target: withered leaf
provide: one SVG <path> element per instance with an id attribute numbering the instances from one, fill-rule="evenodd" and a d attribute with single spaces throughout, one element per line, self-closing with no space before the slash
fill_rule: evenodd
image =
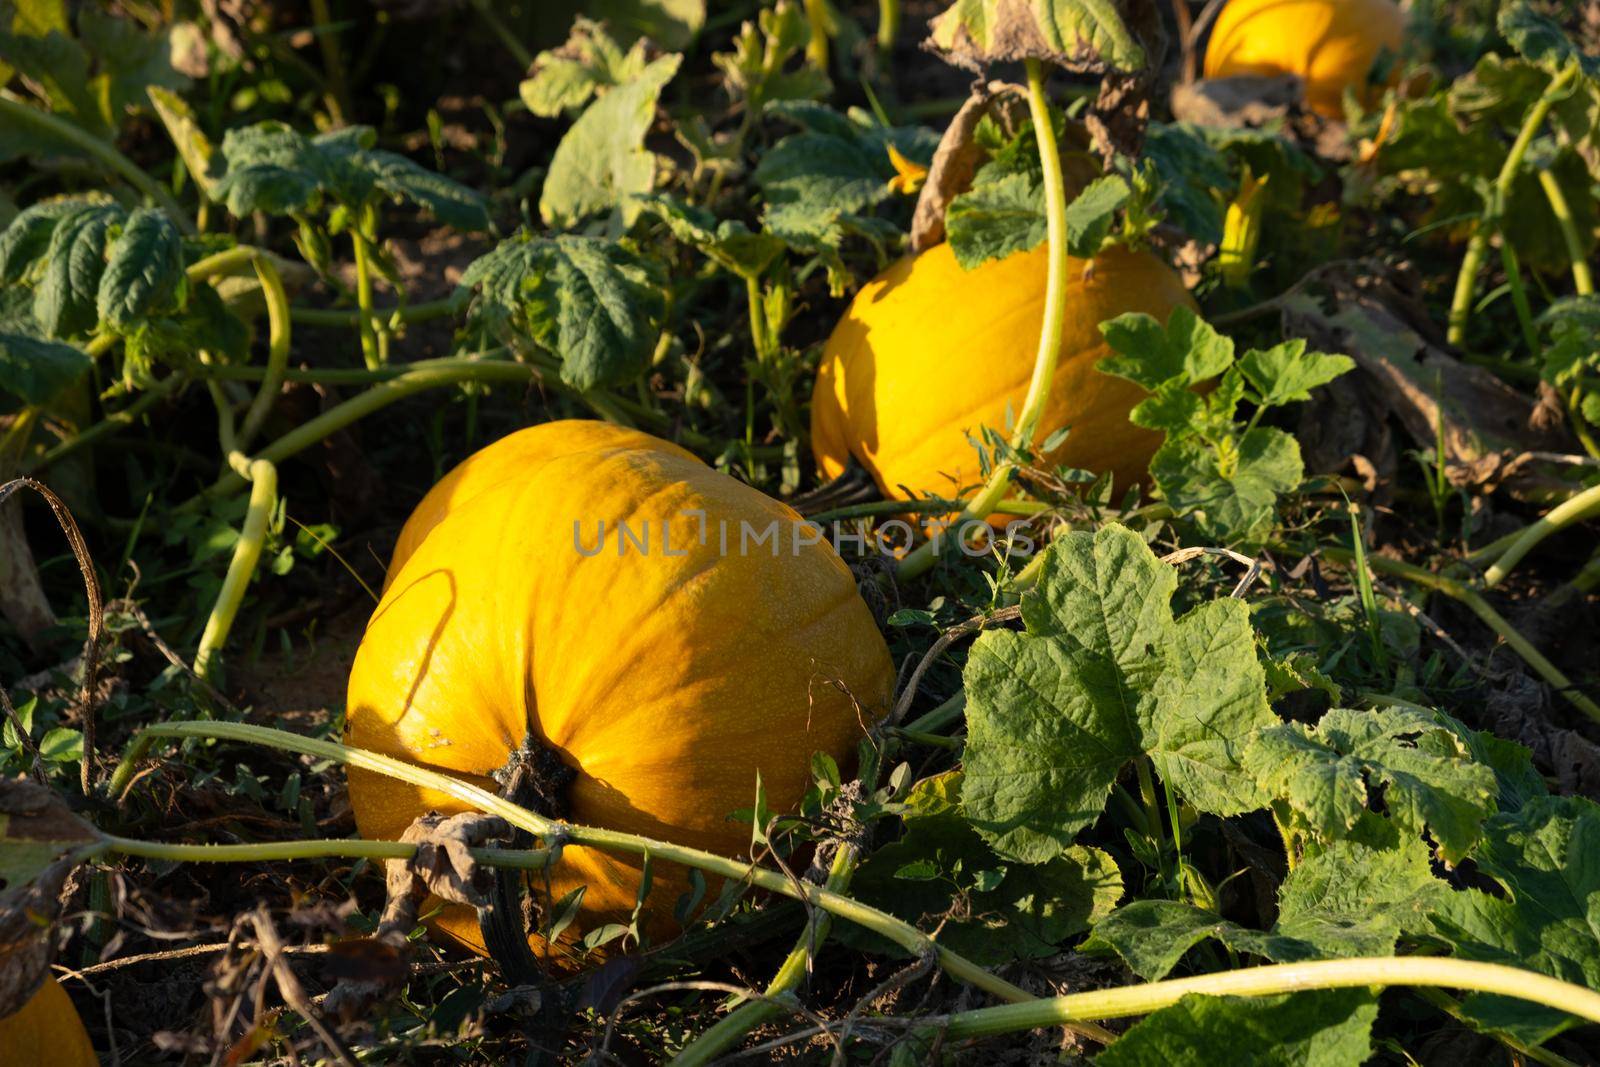
<path id="1" fill-rule="evenodd" d="M 1123 5 L 1112 0 L 958 0 L 930 22 L 929 44 L 956 65 L 977 71 L 992 63 L 1035 59 L 1080 73 L 1133 72 L 1147 66 L 1147 53 L 1124 22 Z"/>
<path id="2" fill-rule="evenodd" d="M 98 831 L 78 817 L 50 790 L 24 778 L 0 780 L 0 932 L 0 1019 L 22 1009 L 47 975 L 52 954 L 51 932 L 61 908 L 61 892 L 68 876 L 102 838 Z"/>

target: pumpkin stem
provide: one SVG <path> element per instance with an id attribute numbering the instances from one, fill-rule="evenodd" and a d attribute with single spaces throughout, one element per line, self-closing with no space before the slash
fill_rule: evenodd
<path id="1" fill-rule="evenodd" d="M 522 871 L 496 868 L 488 905 L 478 911 L 479 926 L 489 955 L 499 967 L 506 980 L 514 984 L 541 984 L 545 974 L 528 941 L 540 924 L 537 897 L 525 894 L 527 883 Z M 553 820 L 565 820 L 569 809 L 567 792 L 577 772 L 561 760 L 557 752 L 529 732 L 520 747 L 511 752 L 505 765 L 491 776 L 501 785 L 499 796 Z M 526 849 L 534 845 L 534 836 L 524 829 L 516 828 L 509 848 Z"/>

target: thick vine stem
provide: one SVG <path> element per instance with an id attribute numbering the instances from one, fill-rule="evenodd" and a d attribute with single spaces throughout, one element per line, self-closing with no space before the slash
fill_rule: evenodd
<path id="1" fill-rule="evenodd" d="M 501 381 L 525 383 L 540 375 L 540 369 L 510 361 L 436 360 L 436 365 L 405 371 L 322 413 L 259 450 L 256 457 L 276 465 L 363 417 L 418 392 L 466 381 Z M 235 471 L 224 475 L 206 491 L 207 495 L 224 495 L 242 489 L 247 480 Z"/>
<path id="2" fill-rule="evenodd" d="M 158 724 L 139 731 L 110 780 L 111 796 L 119 795 L 132 780 L 137 765 L 156 739 L 223 739 L 293 751 L 343 763 L 443 793 L 470 807 L 497 816 L 548 841 L 554 839 L 637 856 L 649 855 L 654 861 L 677 863 L 805 902 L 878 933 L 914 955 L 935 951 L 942 969 L 956 979 L 1010 1002 L 1035 1000 L 1030 993 L 949 950 L 911 924 L 848 897 L 759 866 L 680 845 L 623 832 L 550 820 L 460 779 L 370 751 L 261 726 L 237 723 L 199 721 Z"/>
<path id="3" fill-rule="evenodd" d="M 1192 994 L 1215 996 L 1262 996 L 1322 989 L 1400 986 L 1453 988 L 1502 995 L 1554 1008 L 1593 1022 L 1600 1022 L 1600 993 L 1535 972 L 1505 965 L 1448 958 L 1414 957 L 1366 957 L 1264 966 L 1074 994 L 1019 1004 L 1011 1004 L 956 1013 L 932 1024 L 950 1038 L 973 1038 L 1055 1026 L 1088 1019 L 1105 1020 L 1152 1013 Z"/>
<path id="4" fill-rule="evenodd" d="M 404 325 L 415 324 L 456 315 L 466 306 L 470 294 L 464 290 L 442 299 L 384 309 L 374 309 L 374 315 L 392 330 Z M 324 309 L 293 306 L 290 310 L 290 318 L 294 323 L 307 326 L 338 328 L 359 328 L 361 323 L 360 309 Z"/>
<path id="5" fill-rule="evenodd" d="M 211 682 L 216 659 L 227 638 L 250 581 L 256 570 L 266 538 L 269 522 L 277 500 L 277 474 L 275 465 L 267 459 L 258 458 L 248 463 L 247 471 L 252 486 L 247 513 L 219 594 L 206 623 L 195 658 L 195 672 L 202 679 Z"/>
<path id="6" fill-rule="evenodd" d="M 1477 276 L 1492 233 L 1499 228 L 1511 187 L 1521 168 L 1528 149 L 1554 105 L 1563 98 L 1579 73 L 1577 64 L 1573 63 L 1553 78 L 1543 94 L 1530 109 L 1491 190 L 1485 216 L 1476 224 L 1463 257 L 1449 313 L 1447 339 L 1452 346 L 1462 347 L 1476 289 Z"/>
<path id="7" fill-rule="evenodd" d="M 1570 498 L 1521 531 L 1484 575 L 1484 586 L 1491 588 L 1499 584 L 1522 559 L 1543 540 L 1568 525 L 1600 515 L 1600 485 L 1595 485 Z"/>
<path id="8" fill-rule="evenodd" d="M 238 447 L 247 451 L 270 411 L 282 386 L 291 346 L 291 322 L 288 299 L 279 272 L 267 256 L 254 256 L 252 262 L 266 298 L 269 323 L 269 349 L 265 375 L 238 432 Z"/>
<path id="9" fill-rule="evenodd" d="M 257 451 L 258 456 L 278 464 L 369 414 L 424 390 L 470 381 L 527 384 L 534 382 L 572 395 L 597 408 L 614 404 L 623 414 L 635 416 L 654 430 L 700 452 L 720 452 L 721 443 L 685 428 L 673 433 L 666 420 L 623 398 L 597 392 L 581 393 L 560 382 L 558 366 L 532 357 L 527 363 L 498 359 L 463 357 L 422 361 L 402 366 L 391 365 L 369 370 L 286 370 L 284 380 L 353 384 L 373 381 L 374 386 L 313 418 Z M 263 375 L 259 368 L 218 367 L 201 368 L 201 375 L 221 379 L 255 380 Z M 247 479 L 231 471 L 202 493 L 206 496 L 226 495 L 244 488 Z M 781 458 L 782 446 L 757 447 L 754 454 L 771 459 Z"/>
<path id="10" fill-rule="evenodd" d="M 1591 295 L 1594 291 L 1593 277 L 1585 256 L 1580 234 L 1566 196 L 1554 174 L 1548 169 L 1540 169 L 1538 177 L 1568 250 L 1575 292 L 1580 295 Z"/>
<path id="11" fill-rule="evenodd" d="M 410 842 L 353 839 L 311 839 L 238 844 L 205 844 L 157 842 L 106 835 L 101 839 L 106 851 L 137 857 L 178 862 L 270 862 L 317 859 L 385 860 L 412 858 L 418 846 Z M 486 866 L 524 870 L 543 870 L 556 860 L 556 851 L 544 849 L 516 849 L 472 848 L 469 853 L 475 861 Z"/>
<path id="12" fill-rule="evenodd" d="M 186 279 L 191 284 L 196 284 L 207 279 L 231 273 L 252 264 L 258 257 L 270 255 L 250 245 L 238 245 L 198 260 L 186 269 Z"/>
<path id="13" fill-rule="evenodd" d="M 879 0 L 879 21 L 876 37 L 879 51 L 886 59 L 892 52 L 899 34 L 901 19 L 901 0 Z"/>
<path id="14" fill-rule="evenodd" d="M 1463 603 L 1486 624 L 1501 636 L 1513 650 L 1566 699 L 1596 722 L 1600 722 L 1600 705 L 1578 690 L 1571 680 L 1544 656 L 1517 630 L 1485 601 L 1477 591 L 1461 583 L 1407 563 L 1379 556 L 1367 555 L 1367 564 L 1373 569 L 1444 594 Z M 1326 547 L 1319 551 L 1327 560 L 1348 564 L 1354 562 L 1354 553 L 1347 549 Z"/>
<path id="15" fill-rule="evenodd" d="M 109 142 L 47 112 L 32 106 L 8 90 L 0 89 L 0 116 L 29 126 L 85 152 L 154 203 L 188 236 L 196 233 L 193 223 L 167 191 Z"/>
<path id="16" fill-rule="evenodd" d="M 1038 143 L 1044 185 L 1049 252 L 1044 313 L 1035 365 L 1018 420 L 1009 445 L 1018 452 L 1028 449 L 1047 405 L 1061 349 L 1066 306 L 1068 255 L 1066 227 L 1066 188 L 1039 60 L 1026 60 L 1030 114 Z M 1009 460 L 997 463 L 986 484 L 952 524 L 958 537 L 970 522 L 986 520 L 1010 489 L 1014 466 Z M 914 579 L 927 571 L 935 560 L 935 541 L 925 542 L 899 561 L 896 574 L 902 580 Z"/>
<path id="17" fill-rule="evenodd" d="M 671 1061 L 672 1067 L 702 1067 L 733 1047 L 748 1033 L 783 1011 L 781 998 L 791 994 L 807 974 L 815 949 L 825 941 L 831 929 L 831 914 L 819 909 L 808 922 L 804 931 L 759 998 L 746 1001 L 698 1036 Z M 837 850 L 824 886 L 828 891 L 843 894 L 847 891 L 860 857 L 857 848 L 846 842 Z"/>
<path id="18" fill-rule="evenodd" d="M 366 238 L 360 231 L 359 226 L 352 226 L 350 234 L 357 277 L 358 324 L 361 346 L 366 364 L 370 370 L 383 366 L 374 319 L 373 286 L 370 253 Z"/>

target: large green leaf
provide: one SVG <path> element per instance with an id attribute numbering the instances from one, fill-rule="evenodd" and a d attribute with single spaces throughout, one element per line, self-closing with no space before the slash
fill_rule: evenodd
<path id="1" fill-rule="evenodd" d="M 1180 378 L 1184 387 L 1205 381 L 1223 373 L 1235 361 L 1233 339 L 1219 333 L 1189 308 L 1180 306 L 1172 311 L 1165 326 L 1150 315 L 1139 313 L 1124 314 L 1101 324 L 1099 328 L 1116 354 L 1099 360 L 1098 367 L 1102 372 L 1125 378 L 1152 392 L 1173 378 Z"/>
<path id="2" fill-rule="evenodd" d="M 473 263 L 463 275 L 461 286 L 479 291 L 471 311 L 476 319 L 499 333 L 522 333 L 560 358 L 562 380 L 581 390 L 620 384 L 634 378 L 644 369 L 658 339 L 663 300 L 653 263 L 615 243 L 588 237 L 562 236 L 554 238 L 513 237 Z"/>
<path id="3" fill-rule="evenodd" d="M 151 209 L 140 209 L 131 215 L 108 251 L 107 262 L 98 286 L 96 308 L 100 322 L 115 328 L 124 328 L 156 311 L 173 306 L 179 299 L 185 280 L 181 234 L 164 213 Z"/>
<path id="4" fill-rule="evenodd" d="M 1524 0 L 1503 5 L 1497 20 L 1497 28 L 1515 50 L 1525 58 L 1553 73 L 1577 62 L 1588 77 L 1600 77 L 1600 58 L 1585 54 L 1554 19 L 1537 12 Z"/>
<path id="5" fill-rule="evenodd" d="M 1289 722 L 1261 732 L 1246 750 L 1244 764 L 1269 791 L 1288 802 L 1318 835 L 1330 840 L 1347 837 L 1378 802 L 1395 823 L 1410 834 L 1430 832 L 1448 861 L 1459 861 L 1478 839 L 1485 819 L 1494 811 L 1497 784 L 1492 770 L 1473 761 L 1459 737 L 1431 714 L 1400 708 L 1357 710 L 1335 708 L 1326 713 L 1315 728 Z"/>
<path id="6" fill-rule="evenodd" d="M 532 113 L 543 117 L 554 117 L 583 107 L 592 97 L 616 86 L 626 84 L 640 75 L 648 64 L 651 51 L 643 38 L 625 52 L 602 24 L 579 15 L 575 20 L 567 41 L 560 48 L 543 51 L 537 55 L 528 77 L 519 85 L 519 95 Z"/>
<path id="7" fill-rule="evenodd" d="M 1095 1059 L 1096 1067 L 1152 1067 L 1171 1064 L 1248 1064 L 1254 1067 L 1360 1067 L 1371 1054 L 1371 1031 L 1379 1010 L 1375 994 L 1365 988 L 1307 992 L 1262 998 L 1214 997 L 1192 994 L 1140 1021 Z"/>
<path id="8" fill-rule="evenodd" d="M 1293 437 L 1273 427 L 1257 427 L 1248 431 L 1228 453 L 1193 435 L 1167 438 L 1151 461 L 1150 472 L 1163 496 L 1178 513 L 1190 516 L 1204 536 L 1219 543 L 1255 544 L 1271 529 L 1279 497 L 1299 487 L 1304 471 L 1298 443 Z"/>
<path id="9" fill-rule="evenodd" d="M 356 161 L 371 177 L 376 188 L 397 201 L 407 201 L 425 209 L 441 222 L 454 228 L 467 231 L 481 231 L 489 228 L 490 224 L 486 201 L 481 194 L 453 180 L 421 166 L 408 158 L 385 150 L 369 149 L 356 153 Z"/>
<path id="10" fill-rule="evenodd" d="M 784 249 L 784 242 L 773 234 L 752 232 L 739 220 L 718 220 L 708 212 L 664 195 L 648 194 L 637 198 L 642 207 L 662 220 L 675 238 L 691 245 L 721 266 L 742 278 L 757 278 Z"/>
<path id="11" fill-rule="evenodd" d="M 706 22 L 706 0 L 586 0 L 584 10 L 598 20 L 603 20 L 620 38 L 646 37 L 668 50 L 682 50 L 691 45 Z"/>
<path id="12" fill-rule="evenodd" d="M 771 107 L 768 111 L 803 126 L 802 130 L 783 139 L 762 157 L 753 174 L 768 203 L 769 215 L 799 205 L 824 207 L 838 214 L 860 213 L 880 203 L 892 194 L 887 182 L 897 174 L 888 152 L 891 145 L 909 161 L 925 165 L 931 162 L 938 138 L 931 130 L 921 126 L 889 127 L 856 110 L 845 115 L 817 103 L 792 102 Z"/>
<path id="13" fill-rule="evenodd" d="M 304 214 L 317 210 L 326 197 L 354 209 L 382 195 L 427 209 L 443 223 L 465 231 L 487 229 L 490 223 L 484 198 L 479 193 L 397 154 L 375 148 L 376 134 L 370 127 L 352 126 L 308 138 L 280 122 L 265 122 L 227 132 L 221 150 L 227 167 L 211 191 L 236 217 L 258 211 L 273 215 Z"/>
<path id="14" fill-rule="evenodd" d="M 877 850 L 862 865 L 851 885 L 852 895 L 928 929 L 937 927 L 940 943 L 987 966 L 1057 954 L 1067 940 L 1107 915 L 1122 895 L 1122 879 L 1114 861 L 1102 850 L 1075 845 L 1042 865 L 1008 863 L 996 856 L 956 809 L 961 773 L 952 772 L 919 782 L 905 799 L 905 836 Z M 901 952 L 882 938 L 860 932 L 844 932 L 847 938 L 873 951 Z"/>
<path id="15" fill-rule="evenodd" d="M 81 378 L 93 364 L 87 354 L 69 345 L 14 332 L 0 331 L 0 390 L 18 397 L 26 404 L 45 405 L 64 388 Z"/>
<path id="16" fill-rule="evenodd" d="M 1177 577 L 1135 533 L 1113 524 L 1095 533 L 1071 532 L 1053 542 L 1042 561 L 1037 585 L 1025 595 L 1021 609 L 1027 632 L 989 631 L 975 642 L 964 674 L 969 725 L 963 805 L 970 820 L 1002 855 L 1037 863 L 1055 855 L 1100 814 L 1119 769 L 1132 758 L 1149 753 L 1174 787 L 1202 809 L 1231 814 L 1260 805 L 1266 798 L 1239 766 L 1245 743 L 1254 731 L 1278 722 L 1265 701 L 1265 677 L 1255 655 L 1253 635 L 1242 605 L 1210 604 L 1175 620 L 1170 603 Z"/>
<path id="17" fill-rule="evenodd" d="M 990 181 L 974 184 L 973 188 L 952 200 L 945 217 L 947 238 L 954 256 L 963 269 L 971 270 L 984 262 L 1035 248 L 1047 240 L 1047 223 L 1044 211 L 1042 183 L 1027 173 L 1009 173 Z"/>
<path id="18" fill-rule="evenodd" d="M 1165 977 L 1194 946 L 1207 939 L 1217 939 L 1233 951 L 1285 963 L 1327 958 L 1389 955 L 1401 935 L 1430 932 L 1429 913 L 1448 893 L 1448 887 L 1431 873 L 1428 850 L 1418 837 L 1384 850 L 1345 840 L 1307 857 L 1287 876 L 1279 892 L 1279 917 L 1270 932 L 1246 928 L 1188 903 L 1155 899 L 1139 900 L 1117 910 L 1096 926 L 1089 945 L 1114 950 L 1140 978 L 1153 981 Z"/>
<path id="19" fill-rule="evenodd" d="M 1537 797 L 1528 799 L 1517 812 L 1495 814 L 1483 824 L 1483 838 L 1473 855 L 1479 870 L 1501 886 L 1499 896 L 1472 887 L 1449 895 L 1438 907 L 1433 921 L 1460 957 L 1530 968 L 1592 989 L 1600 987 L 1600 806 L 1585 797 Z M 1473 993 L 1463 1005 L 1479 1025 L 1533 1042 L 1541 1042 L 1574 1022 L 1558 1012 L 1502 997 Z"/>
<path id="20" fill-rule="evenodd" d="M 47 336 L 60 338 L 89 333 L 96 325 L 96 300 L 105 264 L 105 246 L 110 229 L 124 219 L 122 208 L 112 205 L 95 205 L 80 208 L 62 217 L 52 232 L 42 276 L 34 292 L 34 317 Z"/>
<path id="21" fill-rule="evenodd" d="M 659 93 L 677 72 L 682 56 L 668 54 L 652 62 L 629 83 L 611 89 L 585 110 L 560 141 L 553 155 L 540 198 L 540 216 L 550 227 L 569 228 L 592 216 L 611 211 L 617 231 L 631 222 L 640 209 L 633 195 L 650 192 L 654 186 L 657 158 L 642 143 L 654 120 Z"/>
<path id="22" fill-rule="evenodd" d="M 89 205 L 82 199 L 62 199 L 33 205 L 17 214 L 0 236 L 0 285 L 13 285 L 30 275 L 49 250 L 51 239 L 57 225 L 63 218 Z"/>

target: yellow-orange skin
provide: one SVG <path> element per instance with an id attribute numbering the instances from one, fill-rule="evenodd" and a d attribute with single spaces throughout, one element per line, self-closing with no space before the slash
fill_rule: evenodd
<path id="1" fill-rule="evenodd" d="M 827 544 L 794 544 L 795 512 L 663 440 L 603 423 L 564 420 L 516 432 L 468 458 L 428 493 L 400 534 L 381 599 L 360 644 L 348 686 L 349 743 L 452 773 L 495 792 L 491 778 L 530 730 L 579 772 L 569 792 L 571 821 L 637 833 L 730 856 L 748 852 L 750 828 L 727 817 L 754 804 L 758 771 L 774 812 L 796 805 L 809 783 L 809 755 L 819 750 L 847 760 L 866 723 L 885 709 L 894 681 L 890 656 L 848 569 Z M 550 874 L 553 899 L 586 885 L 576 932 L 630 915 L 641 877 L 638 859 L 569 846 Z M 348 782 L 358 827 L 366 838 L 396 838 L 420 813 L 463 810 L 446 796 L 352 768 Z M 670 932 L 672 907 L 689 886 L 684 870 L 656 862 L 646 916 L 654 933 Z M 483 951 L 476 919 L 468 909 L 451 909 L 436 925 L 468 947 Z M 775 521 L 782 541 L 777 559 L 768 545 L 740 547 L 740 522 L 759 532 Z M 648 525 L 649 553 L 629 541 L 618 555 L 618 521 L 638 535 Z M 603 551 L 592 553 L 601 520 L 607 531 Z M 721 547 L 721 522 L 728 523 L 728 552 Z"/>
<path id="2" fill-rule="evenodd" d="M 52 976 L 47 976 L 41 986 L 20 1010 L 0 1020 L 0 1062 L 9 1067 L 98 1067 L 98 1060 L 88 1034 L 70 998 Z"/>
<path id="3" fill-rule="evenodd" d="M 861 290 L 825 345 L 813 398 L 811 432 L 818 471 L 827 479 L 841 474 L 853 454 L 889 499 L 969 494 L 983 481 L 973 440 L 985 425 L 1009 437 L 1007 416 L 1020 417 L 1035 363 L 1044 308 L 1048 251 L 1044 245 L 963 271 L 946 243 L 899 261 Z M 1123 487 L 1144 479 L 1161 435 L 1130 425 L 1127 414 L 1147 394 L 1135 384 L 1097 371 L 1096 362 L 1111 354 L 1098 325 L 1123 313 L 1144 312 L 1164 322 L 1177 306 L 1195 307 L 1177 274 L 1151 255 L 1116 248 L 1093 261 L 1070 260 L 1061 352 L 1046 409 L 1034 440 L 1043 441 L 1060 426 L 1072 427 L 1066 441 L 1046 458 L 1052 462 L 1112 474 Z"/>
<path id="4" fill-rule="evenodd" d="M 1343 118 L 1343 95 L 1348 86 L 1360 92 L 1382 48 L 1398 53 L 1405 37 L 1406 17 L 1392 0 L 1229 0 L 1218 16 L 1206 50 L 1204 73 L 1207 78 L 1259 75 L 1296 74 L 1304 81 L 1307 104 L 1314 112 L 1333 118 Z"/>

